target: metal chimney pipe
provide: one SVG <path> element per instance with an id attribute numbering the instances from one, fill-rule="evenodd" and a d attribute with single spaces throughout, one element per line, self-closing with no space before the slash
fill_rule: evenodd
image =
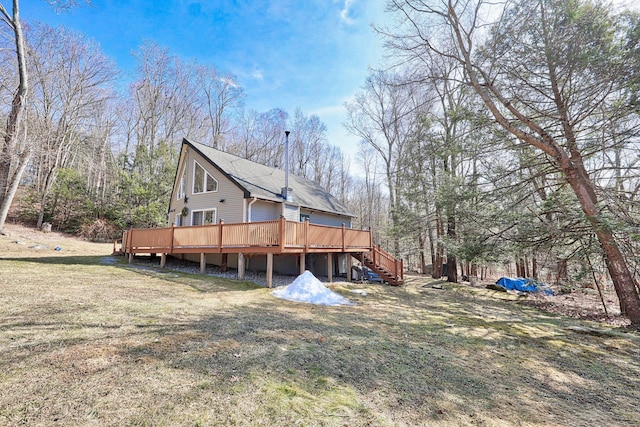
<path id="1" fill-rule="evenodd" d="M 286 130 L 285 133 L 286 138 L 285 139 L 285 190 L 284 199 L 288 201 L 289 183 L 289 137 L 290 131 Z"/>

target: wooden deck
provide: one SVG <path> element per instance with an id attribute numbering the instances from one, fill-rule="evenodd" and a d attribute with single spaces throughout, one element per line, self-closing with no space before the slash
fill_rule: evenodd
<path id="1" fill-rule="evenodd" d="M 282 219 L 274 221 L 247 223 L 216 224 L 199 226 L 171 227 L 148 229 L 130 229 L 124 233 L 119 252 L 114 246 L 114 251 L 129 255 L 131 261 L 135 254 L 161 254 L 163 261 L 165 255 L 186 254 L 201 254 L 201 270 L 206 255 L 211 253 L 248 255 L 267 254 L 268 261 L 275 254 L 297 254 L 322 253 L 330 255 L 337 253 L 350 253 L 362 260 L 367 260 L 367 265 L 383 277 L 388 283 L 396 285 L 403 283 L 403 269 L 402 260 L 397 260 L 379 247 L 373 245 L 371 231 L 318 225 L 307 222 L 297 222 Z M 239 275 L 245 275 L 242 270 L 239 265 Z M 270 270 L 267 272 L 269 284 Z M 301 270 L 304 266 L 302 261 Z"/>

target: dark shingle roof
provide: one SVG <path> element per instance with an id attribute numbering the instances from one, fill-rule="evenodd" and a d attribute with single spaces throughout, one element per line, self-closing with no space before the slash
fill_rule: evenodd
<path id="1" fill-rule="evenodd" d="M 184 139 L 182 143 L 190 146 L 211 162 L 211 164 L 228 177 L 245 192 L 245 197 L 256 197 L 260 199 L 275 201 L 282 201 L 281 191 L 285 184 L 285 170 L 269 167 L 213 148 L 205 145 Z M 353 217 L 346 206 L 316 183 L 307 179 L 294 176 L 289 174 L 289 186 L 293 191 L 293 203 L 305 208 Z"/>

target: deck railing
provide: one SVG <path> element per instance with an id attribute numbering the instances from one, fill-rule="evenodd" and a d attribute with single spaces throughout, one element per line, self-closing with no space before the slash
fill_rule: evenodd
<path id="1" fill-rule="evenodd" d="M 373 264 L 377 266 L 381 270 L 387 271 L 400 282 L 404 282 L 404 268 L 402 259 L 396 259 L 394 256 L 383 249 L 379 245 L 372 248 L 372 251 L 364 254 L 372 260 Z"/>
<path id="2" fill-rule="evenodd" d="M 297 222 L 282 220 L 248 223 L 214 224 L 210 225 L 145 229 L 130 229 L 123 234 L 121 251 L 129 254 L 148 253 L 232 253 L 241 252 L 264 253 L 341 252 L 367 252 L 372 250 L 371 231 L 311 224 L 307 222 Z"/>

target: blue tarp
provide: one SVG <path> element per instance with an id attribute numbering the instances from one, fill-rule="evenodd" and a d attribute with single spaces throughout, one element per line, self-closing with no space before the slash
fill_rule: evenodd
<path id="1" fill-rule="evenodd" d="M 535 280 L 528 278 L 512 278 L 502 277 L 495 283 L 509 290 L 516 290 L 524 292 L 542 292 L 547 295 L 553 295 L 553 291 L 545 284 L 536 282 Z"/>

